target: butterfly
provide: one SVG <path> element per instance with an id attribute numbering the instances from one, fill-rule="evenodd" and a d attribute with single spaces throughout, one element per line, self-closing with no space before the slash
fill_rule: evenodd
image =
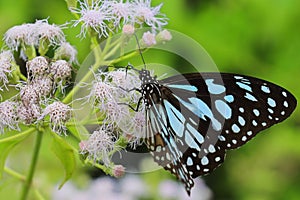
<path id="1" fill-rule="evenodd" d="M 150 71 L 145 69 L 138 70 L 141 86 L 138 90 L 141 94 L 140 101 L 144 102 L 146 117 L 146 144 L 155 161 L 166 170 L 170 171 L 173 174 L 183 183 L 189 196 L 194 183 L 193 178 L 210 173 L 224 162 L 225 155 L 227 150 L 238 148 L 246 143 L 254 137 L 261 131 L 288 118 L 295 109 L 297 102 L 294 96 L 289 92 L 283 88 L 267 81 L 252 77 L 238 74 L 224 73 L 193 73 L 176 75 L 159 81 L 155 76 L 151 76 Z"/>

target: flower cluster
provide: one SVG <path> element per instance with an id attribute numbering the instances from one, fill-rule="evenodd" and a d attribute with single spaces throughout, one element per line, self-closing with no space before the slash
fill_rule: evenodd
<path id="1" fill-rule="evenodd" d="M 10 101 L 6 100 L 8 101 L 1 102 L 0 105 L 0 133 L 3 133 L 4 131 L 4 127 L 8 127 L 12 129 L 18 129 L 17 122 L 17 106 L 15 102 Z"/>
<path id="2" fill-rule="evenodd" d="M 112 156 L 108 153 L 111 152 L 115 147 L 114 138 L 114 134 L 108 129 L 103 126 L 98 130 L 94 131 L 90 136 L 88 140 L 80 142 L 80 146 L 83 154 L 87 153 L 88 158 L 94 161 L 94 162 L 98 161 L 102 161 L 106 166 L 110 166 L 110 156 Z"/>
<path id="3" fill-rule="evenodd" d="M 81 31 L 80 35 L 84 37 L 86 35 L 86 31 L 90 28 L 99 34 L 99 37 L 106 37 L 110 34 L 108 33 L 117 32 L 122 26 L 125 33 L 133 33 L 134 27 L 150 27 L 153 33 L 161 31 L 164 26 L 167 25 L 167 19 L 165 15 L 160 13 L 160 11 L 162 4 L 155 7 L 151 7 L 151 0 L 133 0 L 129 1 L 117 0 L 101 0 L 92 1 L 82 0 L 78 0 L 79 4 L 79 8 L 71 8 L 71 11 L 75 13 L 80 15 L 80 18 L 74 22 L 74 26 L 77 26 L 78 24 L 82 24 Z"/>
<path id="4" fill-rule="evenodd" d="M 43 119 L 46 115 L 50 115 L 50 125 L 53 131 L 58 133 L 65 132 L 65 129 L 63 125 L 70 117 L 70 107 L 60 102 L 55 102 L 49 105 L 50 101 L 55 95 L 55 93 L 64 92 L 63 90 L 71 76 L 72 66 L 64 60 L 60 60 L 52 61 L 48 58 L 41 56 L 37 56 L 26 63 L 27 77 L 27 81 L 21 82 L 16 86 L 20 91 L 13 99 L 12 101 L 5 101 L 0 104 L 1 110 L 0 117 L 1 115 L 0 131 L 3 132 L 4 128 L 7 127 L 11 129 L 17 129 L 19 123 L 29 124 L 33 124 Z"/>
<path id="5" fill-rule="evenodd" d="M 88 140 L 82 141 L 80 146 L 83 153 L 87 153 L 89 158 L 95 161 L 100 161 L 107 165 L 110 163 L 110 157 L 107 156 L 110 152 L 119 148 L 117 144 L 120 138 L 123 138 L 134 148 L 141 143 L 145 133 L 145 114 L 143 105 L 141 105 L 137 112 L 133 111 L 133 107 L 136 107 L 138 102 L 141 97 L 139 93 L 132 89 L 140 87 L 141 82 L 137 73 L 133 70 L 126 70 L 125 68 L 107 72 L 99 71 L 95 76 L 94 82 L 92 81 L 89 95 L 87 97 L 89 102 L 93 106 L 94 110 L 99 110 L 100 115 L 105 115 L 103 120 L 101 123 L 103 124 L 98 131 L 95 131 L 90 135 Z"/>
<path id="6" fill-rule="evenodd" d="M 6 32 L 4 36 L 4 40 L 7 46 L 11 49 L 17 51 L 19 47 L 24 45 L 27 46 L 33 46 L 31 45 L 38 47 L 40 43 L 47 42 L 52 45 L 57 45 L 63 42 L 65 42 L 65 38 L 64 34 L 59 26 L 52 24 L 52 25 L 48 23 L 47 19 L 43 19 L 45 20 L 39 20 L 35 22 L 37 23 L 32 23 L 24 24 L 12 27 Z"/>
<path id="7" fill-rule="evenodd" d="M 13 54 L 9 51 L 4 51 L 0 53 L 0 86 L 0 90 L 1 92 L 2 88 L 1 84 L 2 86 L 3 84 L 4 88 L 9 81 L 8 76 L 13 70 L 13 66 L 15 62 L 14 59 Z"/>
<path id="8" fill-rule="evenodd" d="M 49 24 L 47 18 L 42 20 L 38 20 L 34 23 L 29 23 L 15 26 L 11 28 L 5 33 L 4 37 L 4 41 L 6 45 L 9 49 L 13 51 L 17 51 L 21 50 L 20 55 L 24 60 L 34 57 L 28 53 L 29 49 L 33 48 L 37 49 L 40 55 L 45 55 L 48 51 L 51 46 L 55 49 L 55 59 L 64 59 L 72 63 L 76 63 L 76 56 L 77 52 L 75 48 L 68 43 L 62 30 L 62 27 L 54 24 Z"/>
<path id="9" fill-rule="evenodd" d="M 95 79 L 92 83 L 91 91 L 88 97 L 93 106 L 98 109 L 106 115 L 103 123 L 111 124 L 111 126 L 121 130 L 127 136 L 134 136 L 130 139 L 134 139 L 138 138 L 138 140 L 144 136 L 145 126 L 144 109 L 142 104 L 137 112 L 133 111 L 132 106 L 137 106 L 137 103 L 141 97 L 140 93 L 133 91 L 129 91 L 135 88 L 139 88 L 141 84 L 138 74 L 133 70 L 127 70 L 123 68 L 114 71 L 106 72 L 100 72 L 95 75 Z M 136 140 L 133 141 L 137 142 Z"/>
<path id="10" fill-rule="evenodd" d="M 53 131 L 59 134 L 63 132 L 66 136 L 66 128 L 64 124 L 70 119 L 71 115 L 71 108 L 67 105 L 61 102 L 57 101 L 54 102 L 46 107 L 43 112 L 42 117 L 49 115 L 50 119 L 50 125 Z"/>

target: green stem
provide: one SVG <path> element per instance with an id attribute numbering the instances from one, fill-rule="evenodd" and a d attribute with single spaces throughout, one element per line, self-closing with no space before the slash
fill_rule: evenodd
<path id="1" fill-rule="evenodd" d="M 96 62 L 100 59 L 100 55 L 102 54 L 102 50 L 98 42 L 98 40 L 97 36 L 91 36 L 91 48 L 95 56 Z"/>
<path id="2" fill-rule="evenodd" d="M 119 43 L 113 47 L 109 52 L 110 53 L 105 54 L 104 56 L 104 60 L 105 60 L 111 56 L 116 53 L 117 49 L 120 47 L 120 43 Z"/>
<path id="3" fill-rule="evenodd" d="M 138 51 L 134 51 L 130 53 L 120 57 L 110 62 L 113 63 L 111 64 L 117 63 L 130 58 L 139 54 L 139 52 Z"/>
<path id="4" fill-rule="evenodd" d="M 8 174 L 22 181 L 25 181 L 26 179 L 27 178 L 23 175 L 15 171 L 14 170 L 7 167 L 4 167 L 4 171 Z"/>
<path id="5" fill-rule="evenodd" d="M 8 174 L 23 182 L 27 181 L 26 180 L 26 177 L 23 175 L 8 167 L 4 167 L 4 171 Z M 35 195 L 37 198 L 37 199 L 41 200 L 45 200 L 45 199 L 39 191 L 39 190 L 34 187 L 36 186 L 32 186 L 34 190 Z"/>
<path id="6" fill-rule="evenodd" d="M 36 167 L 38 156 L 40 149 L 42 140 L 43 132 L 41 132 L 40 129 L 37 133 L 36 141 L 34 149 L 33 155 L 30 166 L 28 176 L 26 177 L 26 181 L 25 181 L 22 193 L 21 200 L 26 200 L 32 183 L 33 177 Z"/>

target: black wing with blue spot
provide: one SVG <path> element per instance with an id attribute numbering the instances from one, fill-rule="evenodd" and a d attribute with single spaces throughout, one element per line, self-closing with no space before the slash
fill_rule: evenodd
<path id="1" fill-rule="evenodd" d="M 222 163 L 224 160 L 226 150 L 239 147 L 247 142 L 259 132 L 269 127 L 286 119 L 294 110 L 296 106 L 296 100 L 291 93 L 279 86 L 264 80 L 242 75 L 223 73 L 194 73 L 174 76 L 158 82 L 160 84 L 152 84 L 151 91 L 145 91 L 147 100 L 151 105 L 146 109 L 148 146 L 153 155 L 156 162 L 177 176 L 185 185 L 188 194 L 193 185 L 192 178 L 209 173 Z"/>

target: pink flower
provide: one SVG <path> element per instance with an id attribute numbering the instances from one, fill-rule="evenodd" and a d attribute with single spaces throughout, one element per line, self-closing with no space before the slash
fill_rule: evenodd
<path id="1" fill-rule="evenodd" d="M 125 173 L 125 167 L 121 165 L 115 165 L 113 169 L 113 173 L 114 177 L 118 178 L 122 177 Z"/>

